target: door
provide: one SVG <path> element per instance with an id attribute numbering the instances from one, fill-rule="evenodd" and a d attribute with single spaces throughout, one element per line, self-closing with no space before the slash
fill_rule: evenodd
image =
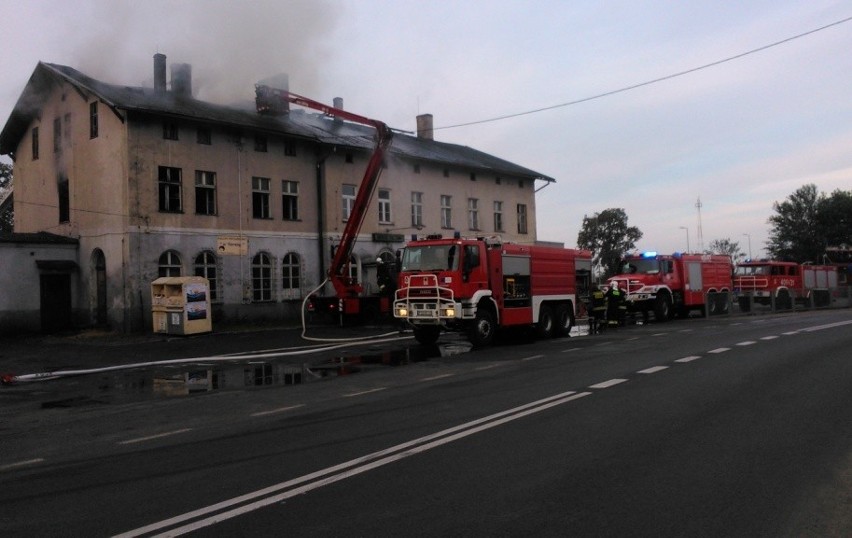
<path id="1" fill-rule="evenodd" d="M 69 274 L 48 274 L 40 274 L 40 307 L 42 332 L 51 333 L 72 329 L 71 280 Z"/>

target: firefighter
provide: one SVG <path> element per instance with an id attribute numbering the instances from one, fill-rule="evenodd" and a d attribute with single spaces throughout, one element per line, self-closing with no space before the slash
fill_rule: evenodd
<path id="1" fill-rule="evenodd" d="M 601 333 L 606 326 L 606 317 L 607 299 L 604 293 L 597 284 L 593 284 L 591 294 L 590 323 L 590 334 L 596 334 Z"/>
<path id="2" fill-rule="evenodd" d="M 616 327 L 623 324 L 624 320 L 624 314 L 626 314 L 626 308 L 624 292 L 620 291 L 617 281 L 612 281 L 609 289 L 606 294 L 607 302 L 607 325 L 611 327 Z"/>

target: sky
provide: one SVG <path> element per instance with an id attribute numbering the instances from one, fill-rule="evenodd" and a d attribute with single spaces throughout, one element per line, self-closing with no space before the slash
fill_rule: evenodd
<path id="1" fill-rule="evenodd" d="M 609 208 L 624 208 L 630 223 L 644 233 L 636 248 L 666 253 L 707 248 L 714 239 L 729 239 L 754 258 L 763 256 L 774 202 L 782 202 L 804 184 L 813 183 L 824 193 L 852 187 L 852 20 L 737 58 L 733 58 L 852 17 L 852 0 L 649 1 L 399 0 L 146 0 L 0 0 L 2 67 L 0 82 L 0 121 L 6 121 L 38 61 L 68 65 L 107 83 L 153 86 L 152 55 L 166 53 L 169 63 L 192 63 L 194 96 L 224 105 L 253 99 L 253 83 L 271 75 L 288 72 L 291 90 L 325 103 L 342 96 L 346 109 L 415 132 L 417 114 L 433 114 L 436 140 L 470 146 L 555 178 L 555 183 L 536 182 L 538 239 L 574 246 L 584 218 Z"/>

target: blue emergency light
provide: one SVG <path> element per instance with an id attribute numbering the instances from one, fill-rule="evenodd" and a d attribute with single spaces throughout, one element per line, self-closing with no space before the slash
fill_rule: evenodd
<path id="1" fill-rule="evenodd" d="M 647 252 L 643 252 L 642 255 L 643 258 L 654 258 L 659 254 L 655 251 L 649 251 Z"/>

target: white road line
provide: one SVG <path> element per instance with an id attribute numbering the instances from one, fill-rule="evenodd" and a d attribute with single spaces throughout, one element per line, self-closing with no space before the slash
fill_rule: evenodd
<path id="1" fill-rule="evenodd" d="M 589 386 L 588 388 L 593 389 L 605 389 L 619 384 L 628 381 L 627 379 L 622 379 L 616 378 Z"/>
<path id="2" fill-rule="evenodd" d="M 781 333 L 786 336 L 795 335 L 799 333 L 799 330 L 795 330 L 797 331 L 792 331 Z"/>
<path id="3" fill-rule="evenodd" d="M 748 346 L 756 344 L 756 341 L 744 341 L 736 344 L 734 345 L 743 347 L 745 346 Z"/>
<path id="4" fill-rule="evenodd" d="M 708 351 L 708 353 L 715 354 L 717 354 L 725 352 L 730 350 L 732 348 L 722 347 L 721 348 L 717 348 L 713 350 Z"/>
<path id="5" fill-rule="evenodd" d="M 773 340 L 779 338 L 777 335 L 771 335 L 769 336 L 765 336 L 760 338 L 760 340 L 768 341 L 769 340 Z"/>
<path id="6" fill-rule="evenodd" d="M 4 465 L 0 466 L 0 472 L 27 466 L 36 464 L 45 461 L 43 458 L 33 458 L 35 459 L 26 460 Z"/>
<path id="7" fill-rule="evenodd" d="M 693 329 L 682 329 L 677 332 L 684 333 L 694 332 L 693 331 Z"/>
<path id="8" fill-rule="evenodd" d="M 294 409 L 299 408 L 304 406 L 304 404 L 297 404 L 299 405 L 294 405 L 275 409 L 253 413 L 249 415 L 252 417 L 264 416 L 281 413 Z"/>
<path id="9" fill-rule="evenodd" d="M 444 378 L 452 377 L 456 374 L 450 373 L 445 373 L 447 374 L 442 374 L 424 378 L 420 378 L 422 379 L 418 380 L 423 382 L 436 380 Z"/>
<path id="10" fill-rule="evenodd" d="M 682 363 L 687 363 L 702 358 L 699 356 L 688 356 L 678 359 L 677 359 L 673 362 Z"/>
<path id="11" fill-rule="evenodd" d="M 655 366 L 657 367 L 653 367 L 638 371 L 637 373 L 642 374 L 651 374 L 659 372 L 665 370 L 669 368 L 668 366 Z"/>
<path id="12" fill-rule="evenodd" d="M 562 350 L 561 353 L 573 352 L 581 349 L 583 348 L 576 347 L 574 348 L 570 348 Z"/>
<path id="13" fill-rule="evenodd" d="M 531 356 L 520 359 L 522 361 L 528 361 L 533 360 L 544 357 L 544 355 L 533 355 L 535 356 Z"/>
<path id="14" fill-rule="evenodd" d="M 481 371 L 491 369 L 498 367 L 502 365 L 501 363 L 495 363 L 493 364 L 487 365 L 475 368 L 475 371 Z"/>
<path id="15" fill-rule="evenodd" d="M 852 320 L 847 320 L 849 321 L 844 321 L 838 322 L 817 326 L 809 327 L 801 329 L 803 331 L 811 332 L 843 326 L 852 324 Z"/>
<path id="16" fill-rule="evenodd" d="M 669 333 L 663 332 L 659 333 L 657 333 L 651 334 L 652 337 L 656 337 L 665 336 Z"/>
<path id="17" fill-rule="evenodd" d="M 192 428 L 186 428 L 182 429 L 149 436 L 122 441 L 117 443 L 119 445 L 125 445 L 139 443 L 151 440 L 159 439 L 192 431 Z"/>
<path id="18" fill-rule="evenodd" d="M 350 393 L 342 395 L 342 397 L 353 397 L 372 393 L 384 390 L 386 390 L 386 387 L 377 387 L 379 388 L 368 389 L 368 390 L 352 393 Z"/>
<path id="19" fill-rule="evenodd" d="M 632 341 L 639 340 L 639 339 L 638 335 L 637 337 L 632 337 L 627 340 L 628 341 Z"/>

